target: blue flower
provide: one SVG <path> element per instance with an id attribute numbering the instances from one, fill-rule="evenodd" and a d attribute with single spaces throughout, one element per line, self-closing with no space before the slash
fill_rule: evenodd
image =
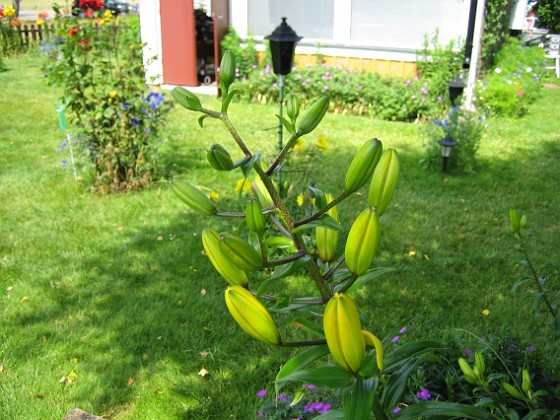
<path id="1" fill-rule="evenodd" d="M 154 110 L 158 108 L 164 101 L 164 98 L 162 94 L 155 92 L 150 92 L 145 99 L 145 103 L 146 102 L 149 104 L 150 108 Z"/>

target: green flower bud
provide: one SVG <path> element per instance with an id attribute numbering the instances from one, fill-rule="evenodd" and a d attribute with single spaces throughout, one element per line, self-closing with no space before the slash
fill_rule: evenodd
<path id="1" fill-rule="evenodd" d="M 517 212 L 513 209 L 510 209 L 509 217 L 510 219 L 510 226 L 512 233 L 517 234 L 519 233 L 520 229 L 520 223 Z"/>
<path id="2" fill-rule="evenodd" d="M 245 271 L 252 271 L 262 267 L 263 262 L 261 254 L 254 249 L 248 242 L 240 238 L 230 234 L 222 234 L 219 243 L 219 247 L 223 254 L 227 256 L 236 266 Z"/>
<path id="3" fill-rule="evenodd" d="M 258 201 L 254 200 L 250 200 L 247 204 L 246 209 L 246 219 L 247 225 L 250 230 L 260 235 L 264 234 L 265 222 L 265 218 L 262 213 L 262 209 Z"/>
<path id="4" fill-rule="evenodd" d="M 234 167 L 234 163 L 230 155 L 225 148 L 218 144 L 213 144 L 207 152 L 207 159 L 211 166 L 218 170 L 223 171 L 231 171 Z"/>
<path id="5" fill-rule="evenodd" d="M 365 355 L 365 349 L 366 345 L 362 331 L 358 311 L 356 306 L 350 297 L 341 293 L 335 293 L 326 306 L 324 311 L 323 326 L 325 336 L 329 350 L 336 363 L 345 370 L 351 372 L 359 372 Z"/>
<path id="6" fill-rule="evenodd" d="M 463 373 L 467 382 L 471 384 L 476 385 L 478 381 L 474 371 L 473 370 L 465 359 L 461 358 L 458 359 L 459 366 Z"/>
<path id="7" fill-rule="evenodd" d="M 197 212 L 206 215 L 213 215 L 218 211 L 215 203 L 202 192 L 190 184 L 191 183 L 174 180 L 171 184 L 172 190 L 180 199 L 192 209 Z"/>
<path id="8" fill-rule="evenodd" d="M 299 116 L 299 102 L 296 96 L 292 94 L 288 94 L 286 97 L 286 104 L 287 114 L 293 123 L 294 122 L 296 121 L 298 116 Z"/>
<path id="9" fill-rule="evenodd" d="M 200 101 L 197 96 L 193 93 L 184 88 L 180 87 L 176 87 L 171 91 L 172 95 L 177 102 L 187 109 L 195 111 L 201 111 L 202 107 Z"/>
<path id="10" fill-rule="evenodd" d="M 361 213 L 356 219 L 353 224 L 348 235 L 345 250 L 345 260 L 349 271 L 354 274 L 359 276 L 365 274 L 373 261 L 378 248 L 380 233 L 378 217 L 374 209 L 368 208 Z"/>
<path id="11" fill-rule="evenodd" d="M 319 258 L 324 262 L 328 262 L 334 259 L 338 242 L 339 235 L 338 231 L 321 227 L 316 227 L 316 241 Z M 335 206 L 328 210 L 327 214 L 339 222 L 339 216 L 337 207 Z M 326 196 L 327 203 L 332 201 L 333 199 L 332 195 L 327 193 Z"/>
<path id="12" fill-rule="evenodd" d="M 243 330 L 254 338 L 267 344 L 276 345 L 281 344 L 281 339 L 274 322 L 265 307 L 247 290 L 239 286 L 231 286 L 225 292 L 225 298 L 228 309 L 235 320 Z"/>
<path id="13" fill-rule="evenodd" d="M 206 254 L 217 271 L 230 285 L 235 285 L 247 287 L 248 283 L 247 273 L 238 267 L 221 251 L 219 246 L 220 238 L 219 233 L 207 228 L 202 231 L 202 242 Z"/>
<path id="14" fill-rule="evenodd" d="M 382 153 L 382 142 L 374 137 L 365 143 L 358 151 L 350 164 L 346 174 L 345 183 L 345 192 L 352 193 L 359 189 L 369 180 L 373 173 L 375 168 L 381 157 Z"/>
<path id="15" fill-rule="evenodd" d="M 374 171 L 368 197 L 368 203 L 370 207 L 375 207 L 379 216 L 385 211 L 391 200 L 397 183 L 399 172 L 399 163 L 397 153 L 395 149 L 388 149 L 381 157 Z"/>
<path id="16" fill-rule="evenodd" d="M 301 136 L 309 133 L 315 129 L 322 119 L 327 111 L 329 106 L 329 101 L 327 97 L 322 97 L 311 105 L 302 116 L 299 122 L 297 129 Z"/>
<path id="17" fill-rule="evenodd" d="M 226 92 L 227 88 L 234 82 L 236 73 L 235 66 L 235 57 L 231 51 L 227 50 L 223 54 L 218 75 L 220 83 L 223 87 Z"/>

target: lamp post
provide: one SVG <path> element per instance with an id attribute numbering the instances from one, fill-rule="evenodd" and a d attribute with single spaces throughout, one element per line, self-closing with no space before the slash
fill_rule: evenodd
<path id="1" fill-rule="evenodd" d="M 447 171 L 447 162 L 452 152 L 453 147 L 455 147 L 458 143 L 448 134 L 442 139 L 437 142 L 441 145 L 442 165 L 442 170 L 445 174 Z"/>
<path id="2" fill-rule="evenodd" d="M 274 29 L 272 33 L 264 38 L 270 41 L 270 48 L 272 57 L 274 73 L 279 76 L 279 114 L 282 118 L 283 112 L 284 88 L 285 82 L 285 76 L 291 72 L 293 61 L 296 43 L 302 39 L 286 22 L 287 18 L 282 16 L 282 21 L 280 25 Z M 283 147 L 283 127 L 281 121 L 279 121 L 278 130 L 278 151 L 280 152 Z M 281 192 L 282 190 L 280 171 L 278 173 L 278 183 Z"/>
<path id="3" fill-rule="evenodd" d="M 462 95 L 464 90 L 466 86 L 460 76 L 457 76 L 450 82 L 446 85 L 448 86 L 450 99 L 452 106 L 455 106 L 456 104 L 457 99 Z"/>

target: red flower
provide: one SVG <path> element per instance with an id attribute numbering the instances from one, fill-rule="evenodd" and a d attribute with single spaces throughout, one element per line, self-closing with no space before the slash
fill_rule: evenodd
<path id="1" fill-rule="evenodd" d="M 69 32 L 69 36 L 72 37 L 76 35 L 76 34 L 80 29 L 80 27 L 74 27 L 76 28 L 71 28 Z"/>
<path id="2" fill-rule="evenodd" d="M 81 41 L 80 42 L 80 47 L 82 50 L 83 51 L 89 51 L 93 48 L 92 47 L 89 40 L 83 40 Z"/>

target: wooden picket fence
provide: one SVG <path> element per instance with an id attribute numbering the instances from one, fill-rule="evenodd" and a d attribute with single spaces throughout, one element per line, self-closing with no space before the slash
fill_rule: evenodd
<path id="1" fill-rule="evenodd" d="M 39 45 L 43 39 L 45 39 L 56 32 L 56 28 L 54 23 L 37 25 L 32 23 L 33 24 L 23 24 L 18 26 L 17 30 L 21 41 L 21 45 L 23 49 L 28 49 L 35 46 Z"/>

